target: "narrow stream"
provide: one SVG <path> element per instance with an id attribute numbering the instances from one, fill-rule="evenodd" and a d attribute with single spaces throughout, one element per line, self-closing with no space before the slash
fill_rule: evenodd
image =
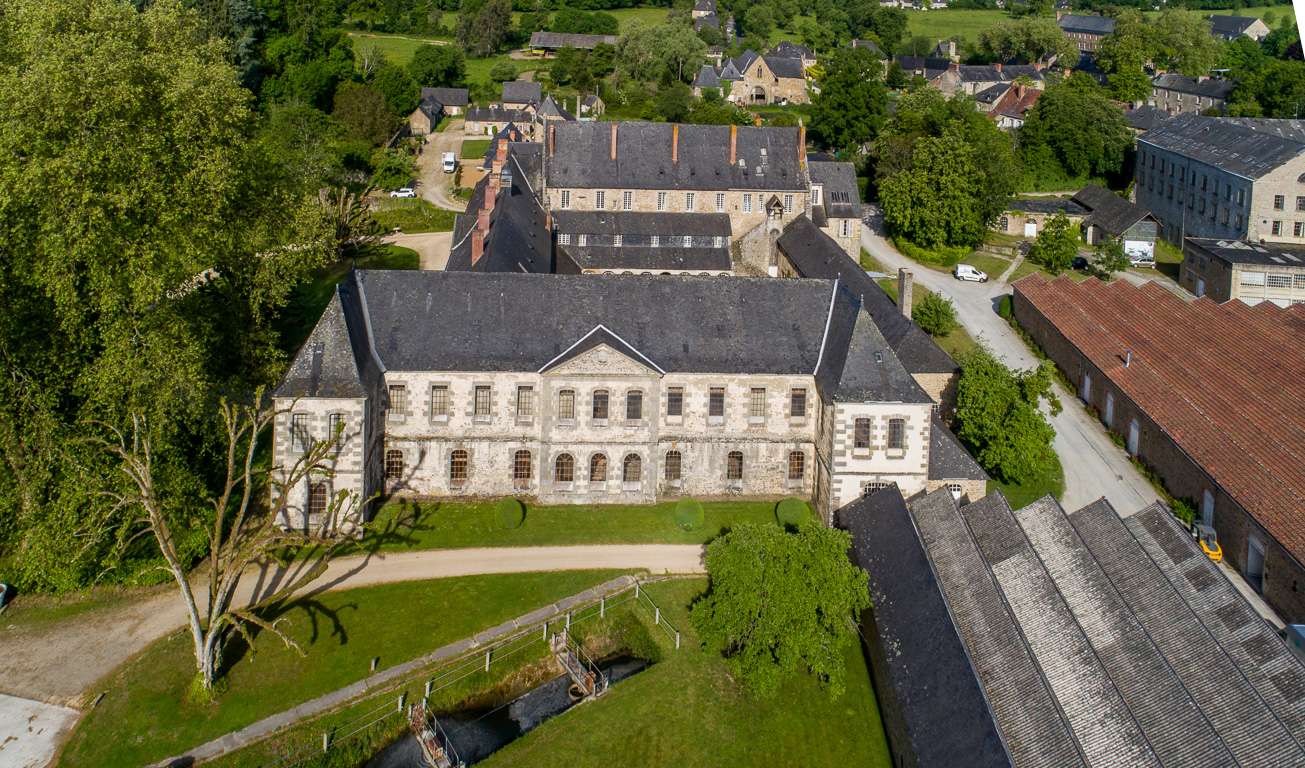
<path id="1" fill-rule="evenodd" d="M 439 720 L 458 756 L 468 766 L 479 762 L 549 719 L 574 707 L 578 702 L 572 700 L 568 692 L 572 682 L 568 676 L 561 675 L 490 711 L 466 711 L 443 716 Z M 425 768 L 416 739 L 409 734 L 383 750 L 365 764 L 365 768 Z M 626 655 L 598 664 L 609 675 L 609 684 L 613 685 L 645 669 L 649 662 Z"/>

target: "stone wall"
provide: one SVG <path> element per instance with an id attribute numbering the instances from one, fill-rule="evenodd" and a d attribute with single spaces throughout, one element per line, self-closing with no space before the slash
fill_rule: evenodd
<path id="1" fill-rule="evenodd" d="M 743 79 L 732 85 L 731 93 L 737 95 L 739 103 L 746 105 L 780 103 L 786 100 L 792 104 L 808 104 L 809 100 L 807 84 L 805 78 L 776 78 L 763 58 L 759 58 L 743 73 Z M 753 98 L 758 88 L 764 95 L 764 99 Z"/>
<path id="2" fill-rule="evenodd" d="M 1215 108 L 1222 111 L 1227 103 L 1224 99 L 1182 92 L 1173 90 L 1153 88 L 1151 104 L 1173 115 L 1185 113 L 1202 113 L 1211 108 Z"/>
<path id="3" fill-rule="evenodd" d="M 308 416 L 303 436 L 311 444 L 332 439 L 332 416 L 340 417 L 344 425 L 336 442 L 337 447 L 328 454 L 326 462 L 332 474 L 313 474 L 287 491 L 287 506 L 280 522 L 287 527 L 298 530 L 314 529 L 321 524 L 320 518 L 306 519 L 309 484 L 324 483 L 328 500 L 343 490 L 356 496 L 339 520 L 340 528 L 347 530 L 366 519 L 371 512 L 362 501 L 368 498 L 373 487 L 367 465 L 370 437 L 368 426 L 369 409 L 364 399 L 303 398 L 298 400 L 278 399 L 273 404 L 279 412 L 274 422 L 273 453 L 273 480 L 282 482 L 304 454 L 305 441 L 292 438 L 293 415 Z"/>
<path id="4" fill-rule="evenodd" d="M 785 191 L 693 190 L 634 190 L 604 189 L 604 210 L 627 210 L 642 212 L 700 212 L 705 213 L 724 212 L 730 215 L 732 237 L 736 240 L 765 220 L 764 204 L 773 196 L 790 207 L 792 212 L 785 212 L 785 220 L 807 210 L 810 196 L 804 188 Z M 550 188 L 546 192 L 546 206 L 549 210 L 596 211 L 596 189 L 582 188 Z M 623 196 L 626 191 L 631 192 L 631 207 L 625 209 Z M 568 205 L 563 207 L 563 192 L 567 193 Z M 721 204 L 717 206 L 718 194 Z"/>
<path id="5" fill-rule="evenodd" d="M 914 379 L 934 401 L 938 406 L 938 412 L 943 421 L 950 422 L 955 414 L 957 394 L 960 372 L 958 370 L 952 373 L 913 374 Z"/>
<path id="6" fill-rule="evenodd" d="M 831 485 L 832 506 L 839 508 L 851 502 L 864 493 L 870 483 L 897 483 L 904 496 L 908 497 L 925 488 L 927 484 L 932 404 L 872 403 L 835 403 L 833 419 L 833 477 Z M 890 419 L 902 419 L 905 423 L 903 446 L 898 450 L 886 447 Z M 855 422 L 862 418 L 870 420 L 870 440 L 867 448 L 856 448 L 854 436 Z"/>
<path id="7" fill-rule="evenodd" d="M 837 242 L 843 249 L 855 262 L 860 263 L 861 242 L 860 237 L 862 224 L 860 219 L 831 219 L 826 219 L 826 225 L 821 228 L 823 232 Z"/>

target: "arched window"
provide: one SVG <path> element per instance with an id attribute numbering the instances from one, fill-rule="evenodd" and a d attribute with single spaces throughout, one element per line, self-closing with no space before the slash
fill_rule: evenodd
<path id="1" fill-rule="evenodd" d="M 904 448 L 905 434 L 905 423 L 904 419 L 899 418 L 889 419 L 887 444 L 889 449 L 900 449 Z"/>
<path id="2" fill-rule="evenodd" d="M 404 470 L 404 457 L 402 451 L 395 449 L 386 450 L 385 457 L 385 475 L 386 479 L 396 479 L 402 477 Z"/>
<path id="3" fill-rule="evenodd" d="M 728 454 L 727 461 L 727 479 L 733 481 L 741 481 L 743 478 L 743 454 L 739 451 L 732 451 Z"/>
<path id="4" fill-rule="evenodd" d="M 597 489 L 605 489 L 608 470 L 608 461 L 606 455 L 599 453 L 591 456 L 589 478 L 590 486 Z"/>
<path id="5" fill-rule="evenodd" d="M 1305 174 L 1302 174 L 1302 175 L 1298 177 L 1298 183 L 1300 183 L 1305 184 Z"/>
<path id="6" fill-rule="evenodd" d="M 1009 228 L 1009 218 L 1004 216 L 999 219 L 1000 232 L 1007 232 Z"/>
<path id="7" fill-rule="evenodd" d="M 641 481 L 641 458 L 638 454 L 631 453 L 626 456 L 623 461 L 622 475 L 623 485 L 628 489 L 636 489 L 640 487 Z"/>
<path id="8" fill-rule="evenodd" d="M 532 459 L 530 451 L 526 450 L 518 450 L 514 456 L 513 476 L 516 488 L 528 488 L 532 476 Z"/>
<path id="9" fill-rule="evenodd" d="M 805 468 L 805 454 L 801 451 L 794 451 L 789 453 L 788 462 L 788 479 L 794 481 L 800 481 L 804 478 Z"/>
<path id="10" fill-rule="evenodd" d="M 857 418 L 854 422 L 854 449 L 861 450 L 868 450 L 870 447 L 871 423 L 870 419 L 866 418 Z"/>
<path id="11" fill-rule="evenodd" d="M 574 479 L 574 459 L 571 454 L 564 453 L 558 456 L 555 461 L 555 482 L 570 485 Z"/>
<path id="12" fill-rule="evenodd" d="M 327 505 L 327 489 L 325 483 L 314 483 L 309 485 L 306 509 L 310 519 L 321 516 L 325 513 Z"/>
<path id="13" fill-rule="evenodd" d="M 665 479 L 670 482 L 680 482 L 682 474 L 682 457 L 679 451 L 672 450 L 666 453 L 665 462 Z"/>
<path id="14" fill-rule="evenodd" d="M 468 451 L 459 449 L 452 452 L 450 459 L 450 484 L 455 487 L 460 487 L 464 485 L 468 477 Z"/>

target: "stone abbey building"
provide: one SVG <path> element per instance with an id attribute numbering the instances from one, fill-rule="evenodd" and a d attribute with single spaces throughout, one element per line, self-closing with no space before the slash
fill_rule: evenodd
<path id="1" fill-rule="evenodd" d="M 366 500 L 381 495 L 457 498 L 524 497 L 544 503 L 647 503 L 676 498 L 809 498 L 823 516 L 868 491 L 895 483 L 908 494 L 945 487 L 958 497 L 980 498 L 987 478 L 935 415 L 935 402 L 902 363 L 856 292 L 837 280 L 734 277 L 355 271 L 342 284 L 278 388 L 275 464 L 286 467 L 314 441 L 335 439 L 332 476 L 310 479 L 293 493 L 287 525 L 311 524 L 333 494 L 348 489 Z"/>

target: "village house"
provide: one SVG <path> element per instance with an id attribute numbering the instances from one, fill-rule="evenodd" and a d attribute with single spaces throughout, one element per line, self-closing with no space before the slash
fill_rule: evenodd
<path id="1" fill-rule="evenodd" d="M 562 48 L 571 48 L 591 50 L 600 44 L 616 46 L 620 39 L 617 35 L 593 35 L 566 33 L 544 32 L 532 32 L 529 45 L 532 54 L 545 57 L 555 55 L 556 50 Z"/>
<path id="2" fill-rule="evenodd" d="M 1090 183 L 1073 196 L 1072 201 L 1088 211 L 1083 221 L 1085 242 L 1098 247 L 1109 239 L 1120 240 L 1126 255 L 1134 259 L 1153 259 L 1158 227 L 1157 219 L 1144 207 L 1128 200 L 1094 183 Z"/>
<path id="3" fill-rule="evenodd" d="M 425 135 L 433 131 L 443 117 L 462 115 L 468 104 L 468 90 L 456 88 L 422 88 L 418 108 L 409 116 L 408 125 L 413 135 Z"/>
<path id="4" fill-rule="evenodd" d="M 539 83 L 522 81 L 504 81 L 501 87 L 501 105 L 504 109 L 511 110 L 525 109 L 529 107 L 537 108 L 542 102 L 542 88 Z"/>
<path id="5" fill-rule="evenodd" d="M 525 131 L 531 139 L 535 125 L 535 106 L 510 110 L 499 106 L 472 107 L 467 110 L 464 121 L 464 135 L 470 136 L 481 135 L 492 136 L 502 131 L 506 126 L 513 124 Z"/>
<path id="6" fill-rule="evenodd" d="M 1115 18 L 1103 16 L 1068 14 L 1057 11 L 1057 23 L 1060 28 L 1081 53 L 1094 54 L 1099 47 L 1102 39 L 1114 31 Z"/>
<path id="7" fill-rule="evenodd" d="M 805 45 L 796 44 L 790 41 L 781 41 L 763 55 L 767 57 L 797 59 L 801 61 L 804 68 L 813 66 L 818 62 L 815 53 Z"/>
<path id="8" fill-rule="evenodd" d="M 729 215 L 724 213 L 658 213 L 597 211 L 557 211 L 552 214 L 552 225 L 556 248 L 556 272 L 560 274 L 693 274 L 703 276 L 734 274 L 730 251 L 732 235 Z"/>
<path id="9" fill-rule="evenodd" d="M 999 86 L 1004 86 L 1003 92 L 1019 82 L 1029 88 L 1040 90 L 1045 87 L 1045 78 L 1041 64 L 1021 65 L 1005 65 L 998 63 L 987 65 L 963 65 L 951 60 L 936 60 L 930 59 L 925 61 L 947 61 L 946 67 L 931 77 L 926 76 L 929 86 L 939 89 L 946 96 L 962 93 L 973 96 Z"/>
<path id="10" fill-rule="evenodd" d="M 1208 110 L 1213 109 L 1222 112 L 1226 105 L 1227 99 L 1237 84 L 1232 81 L 1212 78 L 1205 76 L 1191 77 L 1177 73 L 1166 73 L 1157 76 L 1153 81 L 1151 95 L 1148 104 L 1153 105 L 1171 115 L 1186 113 L 1203 113 Z"/>
<path id="11" fill-rule="evenodd" d="M 1214 14 L 1209 17 L 1212 34 L 1226 41 L 1233 41 L 1244 35 L 1258 42 L 1272 31 L 1261 18 Z"/>
<path id="12" fill-rule="evenodd" d="M 1040 88 L 1032 87 L 1022 82 L 998 83 L 973 95 L 979 110 L 984 112 L 1004 130 L 1014 130 L 1023 126 L 1028 113 L 1043 92 Z"/>
<path id="13" fill-rule="evenodd" d="M 579 111 L 579 116 L 591 119 L 598 117 L 605 113 L 605 104 L 601 98 L 596 94 L 588 94 L 580 104 Z"/>
<path id="14" fill-rule="evenodd" d="M 807 104 L 809 100 L 804 66 L 801 59 L 782 57 L 756 56 L 750 59 L 735 60 L 735 66 L 741 76 L 738 83 L 731 90 L 730 99 L 742 105 L 783 104 Z"/>

